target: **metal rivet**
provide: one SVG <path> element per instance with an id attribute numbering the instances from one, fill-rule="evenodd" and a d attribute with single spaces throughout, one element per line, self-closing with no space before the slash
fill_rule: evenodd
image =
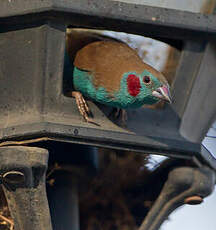
<path id="1" fill-rule="evenodd" d="M 78 129 L 74 129 L 74 135 L 78 135 L 79 131 L 78 133 Z"/>

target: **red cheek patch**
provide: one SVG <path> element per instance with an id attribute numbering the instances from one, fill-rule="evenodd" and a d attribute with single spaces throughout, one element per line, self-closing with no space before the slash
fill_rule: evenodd
<path id="1" fill-rule="evenodd" d="M 130 74 L 129 76 L 128 74 L 127 81 L 128 91 L 130 95 L 134 97 L 138 95 L 140 91 L 140 89 L 141 87 L 139 78 L 135 75 L 134 74 Z"/>

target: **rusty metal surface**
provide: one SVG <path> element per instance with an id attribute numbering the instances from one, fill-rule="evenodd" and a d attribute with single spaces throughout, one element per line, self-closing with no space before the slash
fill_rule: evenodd
<path id="1" fill-rule="evenodd" d="M 35 230 L 39 230 L 43 229 L 52 230 L 51 221 L 50 219 L 48 203 L 46 195 L 45 180 L 45 176 L 47 165 L 48 158 L 48 154 L 47 150 L 39 148 L 31 147 L 15 146 L 17 147 L 4 147 L 0 148 L 0 156 L 1 160 L 0 167 L 0 172 L 3 177 L 3 187 L 4 191 L 15 226 L 15 230 L 25 230 L 30 229 Z"/>
<path id="2" fill-rule="evenodd" d="M 185 39 L 189 37 L 194 37 L 194 33 L 198 37 L 202 38 L 213 37 L 216 31 L 215 27 L 216 21 L 216 15 L 207 15 L 157 7 L 152 7 L 148 6 L 103 0 L 90 0 L 92 1 L 84 0 L 77 1 L 61 0 L 54 0 L 36 1 L 32 0 L 28 1 L 16 0 L 18 1 L 2 1 L 0 4 L 0 19 L 8 18 L 7 23 L 17 22 L 10 17 L 28 15 L 32 18 L 33 14 L 37 17 L 45 16 L 60 18 L 68 24 L 79 26 L 87 26 L 97 28 L 103 28 L 143 34 L 145 32 L 152 35 L 158 36 L 158 32 L 160 32 L 160 36 L 165 37 L 163 36 L 169 37 L 171 33 L 173 37 Z M 84 17 L 82 21 L 80 17 Z"/>

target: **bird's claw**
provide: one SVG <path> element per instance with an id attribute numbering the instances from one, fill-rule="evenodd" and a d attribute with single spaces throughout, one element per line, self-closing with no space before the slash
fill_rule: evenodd
<path id="1" fill-rule="evenodd" d="M 73 91 L 71 94 L 71 96 L 75 98 L 76 102 L 76 103 L 81 114 L 85 120 L 86 122 L 94 124 L 98 126 L 101 126 L 95 122 L 88 116 L 92 116 L 92 114 L 86 102 L 81 93 L 77 91 Z"/>

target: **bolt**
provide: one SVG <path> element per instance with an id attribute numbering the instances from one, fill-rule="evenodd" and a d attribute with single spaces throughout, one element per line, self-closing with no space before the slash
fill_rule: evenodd
<path id="1" fill-rule="evenodd" d="M 74 129 L 74 135 L 77 136 L 79 132 L 78 129 Z"/>

